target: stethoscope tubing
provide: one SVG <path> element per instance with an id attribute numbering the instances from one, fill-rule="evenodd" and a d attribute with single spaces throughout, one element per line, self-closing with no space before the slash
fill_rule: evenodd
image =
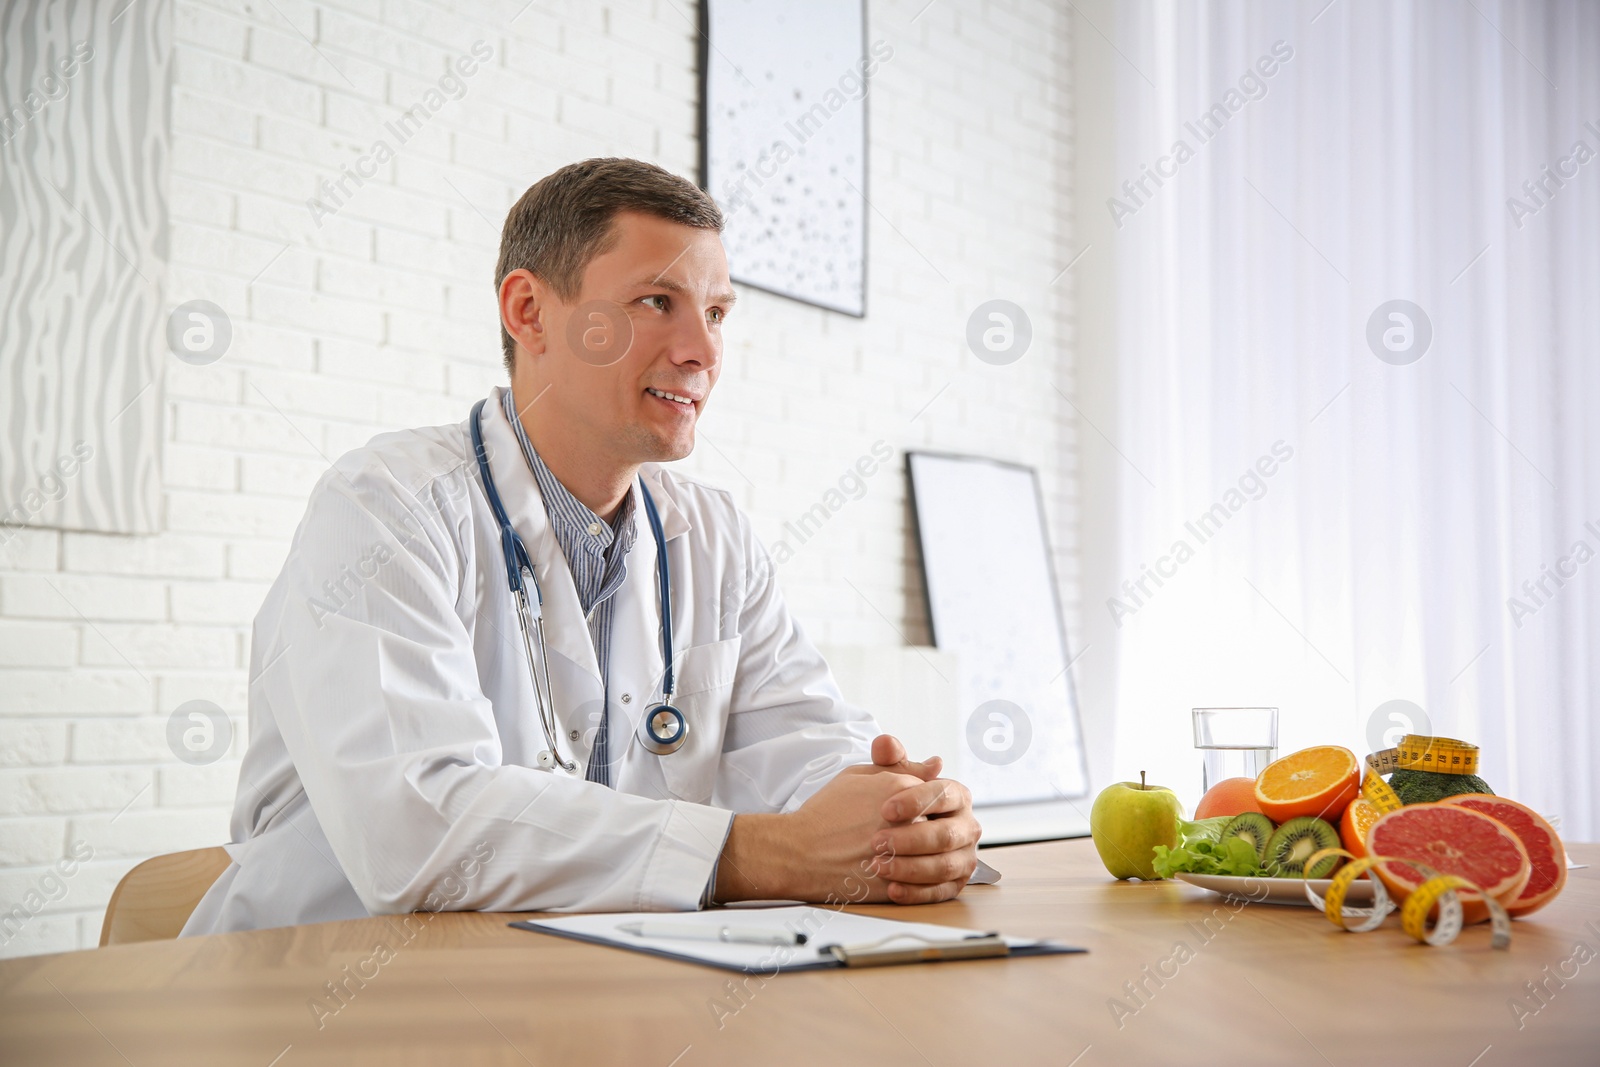
<path id="1" fill-rule="evenodd" d="M 558 725 L 555 719 L 542 608 L 542 593 L 533 564 L 523 541 L 511 523 L 491 474 L 481 429 L 481 412 L 487 400 L 479 400 L 471 411 L 470 432 L 481 480 L 494 517 L 499 526 L 508 585 L 516 602 L 518 619 L 541 725 L 551 761 L 570 773 L 578 766 L 561 755 Z M 661 622 L 663 669 L 663 701 L 645 711 L 639 736 L 646 749 L 661 756 L 681 749 L 689 728 L 685 717 L 672 703 L 675 687 L 673 660 L 670 566 L 662 524 L 652 496 L 641 476 L 639 485 L 648 521 L 657 546 L 657 575 Z M 658 736 L 653 720 L 664 712 L 673 722 L 673 729 Z M 529 598 L 528 585 L 533 587 L 533 597 Z M 536 659 L 541 670 L 535 670 Z"/>

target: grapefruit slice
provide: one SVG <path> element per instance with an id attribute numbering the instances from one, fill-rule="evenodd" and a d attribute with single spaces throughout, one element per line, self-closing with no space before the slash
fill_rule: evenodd
<path id="1" fill-rule="evenodd" d="M 1532 869 L 1528 852 L 1509 827 L 1494 818 L 1458 804 L 1430 803 L 1407 806 L 1382 816 L 1370 829 L 1366 842 L 1369 854 L 1389 860 L 1414 860 L 1441 874 L 1453 874 L 1468 880 L 1509 908 L 1529 881 Z M 1404 862 L 1382 862 L 1375 869 L 1399 905 L 1430 876 Z M 1464 923 L 1471 924 L 1488 919 L 1489 907 L 1472 893 L 1460 893 Z"/>
<path id="2" fill-rule="evenodd" d="M 1564 848 L 1554 828 L 1540 815 L 1518 802 L 1490 794 L 1466 794 L 1449 797 L 1443 802 L 1462 806 L 1489 816 L 1508 826 L 1521 842 L 1528 853 L 1532 867 L 1529 880 L 1515 900 L 1507 903 L 1507 910 L 1514 917 L 1526 916 L 1538 910 L 1561 892 L 1566 882 L 1567 870 Z"/>
<path id="3" fill-rule="evenodd" d="M 1314 816 L 1336 824 L 1346 807 L 1358 795 L 1359 765 L 1353 751 L 1340 746 L 1314 746 L 1285 756 L 1268 765 L 1256 779 L 1254 793 L 1261 811 L 1279 825 L 1299 816 Z"/>
<path id="4" fill-rule="evenodd" d="M 1369 801 L 1361 796 L 1349 803 L 1340 822 L 1339 830 L 1342 844 L 1344 848 L 1358 858 L 1366 856 L 1368 852 L 1366 838 L 1371 828 L 1383 813 Z"/>

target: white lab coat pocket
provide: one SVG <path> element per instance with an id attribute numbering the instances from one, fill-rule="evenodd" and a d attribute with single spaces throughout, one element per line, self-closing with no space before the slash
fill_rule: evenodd
<path id="1" fill-rule="evenodd" d="M 736 637 L 684 649 L 678 662 L 674 701 L 688 723 L 688 734 L 683 747 L 676 752 L 659 757 L 667 788 L 675 798 L 702 804 L 710 802 L 720 764 L 733 684 L 738 667 L 741 638 Z"/>

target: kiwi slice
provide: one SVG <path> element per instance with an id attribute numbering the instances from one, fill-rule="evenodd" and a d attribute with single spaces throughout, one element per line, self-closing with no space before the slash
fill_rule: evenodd
<path id="1" fill-rule="evenodd" d="M 1265 864 L 1277 866 L 1280 876 L 1322 878 L 1332 873 L 1339 863 L 1339 856 L 1324 857 L 1308 872 L 1305 867 L 1306 861 L 1319 850 L 1340 847 L 1340 840 L 1336 829 L 1324 819 L 1308 816 L 1302 816 L 1290 820 L 1281 825 L 1267 841 L 1264 860 Z"/>
<path id="2" fill-rule="evenodd" d="M 1220 835 L 1219 841 L 1225 841 L 1230 838 L 1237 837 L 1247 841 L 1255 850 L 1258 862 L 1264 861 L 1268 843 L 1274 832 L 1274 825 L 1268 817 L 1259 812 L 1246 812 L 1238 815 L 1225 825 Z"/>

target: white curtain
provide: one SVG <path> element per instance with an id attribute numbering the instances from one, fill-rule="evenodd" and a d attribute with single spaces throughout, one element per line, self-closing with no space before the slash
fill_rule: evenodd
<path id="1" fill-rule="evenodd" d="M 1199 706 L 1280 706 L 1280 754 L 1313 743 L 1342 743 L 1363 754 L 1388 731 L 1414 728 L 1478 743 L 1492 788 L 1560 818 L 1569 840 L 1594 840 L 1600 825 L 1600 732 L 1594 724 L 1600 677 L 1600 313 L 1600 3 L 1317 1 L 1202 5 L 1128 1 L 1118 6 L 1118 170 L 1128 183 L 1105 209 L 1117 217 L 1120 558 L 1125 594 L 1104 607 L 1119 621 L 1117 764 L 1199 791 L 1188 709 Z"/>

